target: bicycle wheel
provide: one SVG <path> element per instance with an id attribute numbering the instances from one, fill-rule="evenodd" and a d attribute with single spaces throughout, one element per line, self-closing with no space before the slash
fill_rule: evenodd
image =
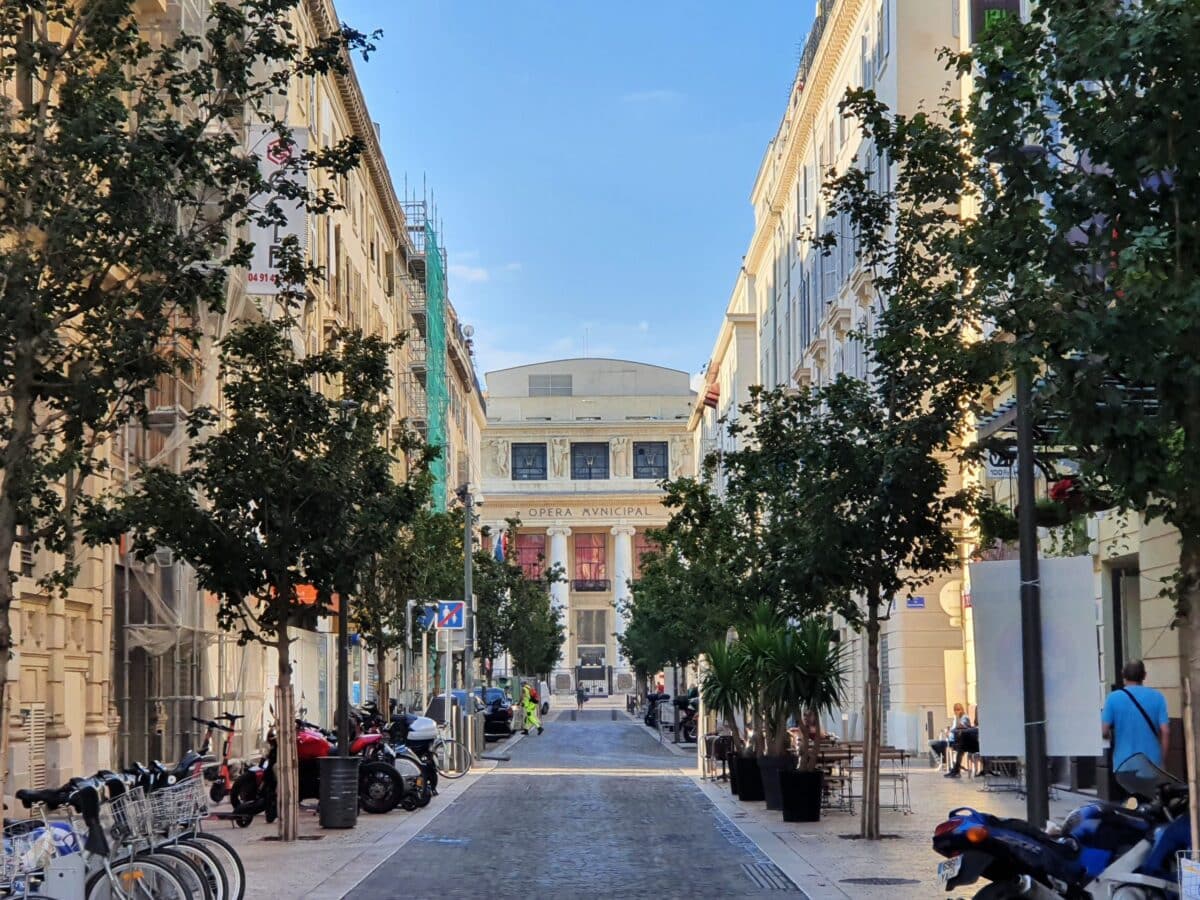
<path id="1" fill-rule="evenodd" d="M 170 866 L 183 883 L 190 897 L 194 900 L 214 900 L 213 893 L 210 887 L 206 873 L 188 854 L 173 846 L 167 846 L 153 849 L 148 855 Z"/>
<path id="2" fill-rule="evenodd" d="M 87 883 L 85 891 L 85 900 L 191 900 L 186 887 L 169 866 L 157 860 L 141 857 L 119 861 L 92 874 Z"/>
<path id="3" fill-rule="evenodd" d="M 456 779 L 466 774 L 470 770 L 473 760 L 470 752 L 465 745 L 454 739 L 443 739 L 434 747 L 434 759 L 439 775 L 451 779 Z"/>
<path id="4" fill-rule="evenodd" d="M 235 848 L 222 838 L 212 833 L 197 830 L 188 836 L 189 840 L 203 843 L 220 862 L 228 881 L 228 891 L 226 895 L 229 900 L 244 900 L 246 878 L 244 866 Z"/>
<path id="5" fill-rule="evenodd" d="M 222 865 L 215 852 L 206 843 L 184 839 L 179 839 L 173 846 L 190 857 L 195 864 L 200 868 L 211 890 L 213 900 L 230 900 L 229 887 L 229 881 Z"/>

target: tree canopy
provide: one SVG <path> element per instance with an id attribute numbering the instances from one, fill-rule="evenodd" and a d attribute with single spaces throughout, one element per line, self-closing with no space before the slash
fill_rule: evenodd
<path id="1" fill-rule="evenodd" d="M 316 152 L 296 153 L 282 178 L 268 185 L 241 138 L 246 121 L 259 121 L 287 136 L 278 101 L 296 76 L 348 70 L 350 49 L 370 50 L 369 39 L 347 28 L 302 45 L 290 21 L 300 0 L 212 0 L 203 33 L 164 34 L 141 29 L 129 0 L 46 0 L 0 4 L 0 81 L 10 88 L 0 98 L 0 351 L 0 559 L 9 560 L 15 541 L 50 550 L 62 561 L 43 579 L 48 586 L 69 584 L 77 573 L 72 557 L 80 502 L 104 468 L 106 442 L 128 421 L 144 415 L 147 392 L 159 378 L 187 366 L 189 351 L 202 337 L 204 314 L 224 308 L 229 272 L 248 263 L 252 247 L 240 238 L 250 221 L 277 221 L 283 194 L 316 213 L 331 208 L 332 195 L 309 189 L 307 172 L 323 168 L 344 172 L 356 164 L 361 144 L 353 139 Z M 0 684 L 6 680 L 12 640 L 9 618 L 13 589 L 12 576 L 0 578 Z M 285 261 L 287 278 L 302 285 L 308 270 L 294 250 Z M 10 721 L 0 696 L 0 730 Z"/>

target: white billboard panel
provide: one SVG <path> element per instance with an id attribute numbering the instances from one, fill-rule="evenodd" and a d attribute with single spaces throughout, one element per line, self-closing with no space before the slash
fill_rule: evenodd
<path id="1" fill-rule="evenodd" d="M 1049 756 L 1099 756 L 1103 752 L 1101 734 L 1101 682 L 1093 569 L 1091 556 L 1039 560 L 1047 743 Z M 979 710 L 980 749 L 984 756 L 1024 756 L 1024 744 L 1019 561 L 1010 560 L 973 563 L 970 568 Z"/>

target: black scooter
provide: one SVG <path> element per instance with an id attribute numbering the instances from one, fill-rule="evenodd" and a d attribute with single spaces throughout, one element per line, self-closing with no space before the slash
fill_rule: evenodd
<path id="1" fill-rule="evenodd" d="M 658 725 L 659 704 L 663 701 L 670 700 L 671 696 L 669 693 L 651 693 L 647 695 L 647 709 L 643 720 L 645 725 L 655 729 Z"/>

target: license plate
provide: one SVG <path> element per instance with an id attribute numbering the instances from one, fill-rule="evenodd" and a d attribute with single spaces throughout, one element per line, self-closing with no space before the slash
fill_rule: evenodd
<path id="1" fill-rule="evenodd" d="M 946 888 L 949 882 L 960 873 L 962 862 L 962 856 L 958 856 L 938 864 L 938 877 L 940 886 Z"/>

